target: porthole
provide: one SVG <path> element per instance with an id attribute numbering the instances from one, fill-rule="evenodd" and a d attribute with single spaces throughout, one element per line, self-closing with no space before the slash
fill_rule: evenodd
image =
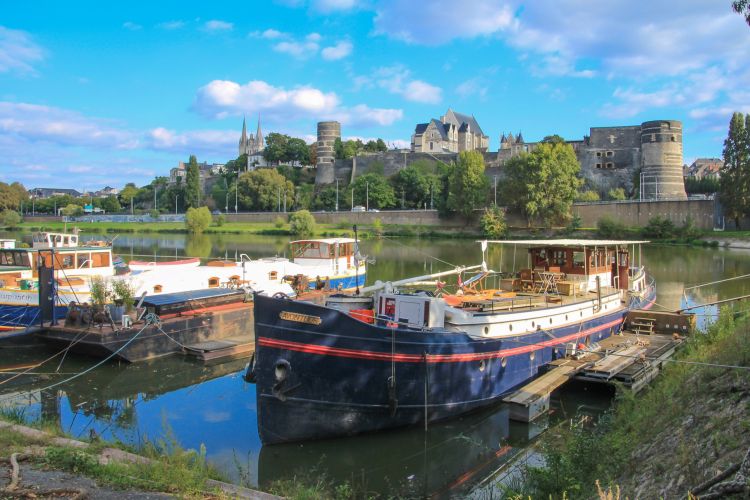
<path id="1" fill-rule="evenodd" d="M 483 358 L 479 363 L 479 369 L 482 373 L 485 370 L 486 366 L 486 362 Z"/>
<path id="2" fill-rule="evenodd" d="M 565 318 L 565 320 L 568 321 L 568 316 L 566 313 Z"/>
<path id="3" fill-rule="evenodd" d="M 512 332 L 513 330 L 513 325 L 511 324 L 509 324 L 509 331 Z"/>
<path id="4" fill-rule="evenodd" d="M 553 322 L 552 318 L 549 318 L 549 323 L 551 326 Z"/>
<path id="5" fill-rule="evenodd" d="M 532 328 L 534 328 L 536 326 L 534 321 L 533 320 L 531 324 Z"/>
<path id="6" fill-rule="evenodd" d="M 484 331 L 484 335 L 488 335 L 489 331 L 489 327 L 487 326 L 485 326 L 483 330 Z"/>
<path id="7" fill-rule="evenodd" d="M 507 363 L 507 359 L 504 357 L 502 357 L 501 360 L 501 367 L 504 368 L 506 367 Z"/>

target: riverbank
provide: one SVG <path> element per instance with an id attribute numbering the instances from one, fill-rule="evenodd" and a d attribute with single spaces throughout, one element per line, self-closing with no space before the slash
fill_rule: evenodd
<path id="1" fill-rule="evenodd" d="M 82 441 L 63 436 L 55 429 L 40 424 L 35 427 L 21 424 L 23 418 L 6 411 L 0 418 L 0 462 L 4 471 L 0 474 L 0 498 L 5 496 L 87 498 L 168 498 L 174 496 L 196 498 L 251 498 L 271 500 L 279 497 L 222 482 L 223 477 L 206 461 L 204 448 L 199 451 L 181 449 L 175 442 L 147 443 L 135 454 L 116 443 L 105 443 L 98 440 Z"/>
<path id="2" fill-rule="evenodd" d="M 544 450 L 547 468 L 528 468 L 525 473 L 525 484 L 519 493 L 537 498 L 560 497 L 565 493 L 570 498 L 596 497 L 598 480 L 605 489 L 619 490 L 622 498 L 681 498 L 698 485 L 741 463 L 750 445 L 750 323 L 747 318 L 736 321 L 728 310 L 707 332 L 694 334 L 683 351 L 667 366 L 651 388 L 641 396 L 621 392 L 612 410 L 593 427 L 559 428 L 548 438 Z M 750 484 L 745 476 L 745 492 L 750 491 Z"/>

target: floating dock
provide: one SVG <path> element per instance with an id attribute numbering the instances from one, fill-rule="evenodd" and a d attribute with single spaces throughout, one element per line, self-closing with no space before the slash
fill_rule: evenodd
<path id="1" fill-rule="evenodd" d="M 658 375 L 664 362 L 669 359 L 684 342 L 685 335 L 693 332 L 695 325 L 694 316 L 689 314 L 667 313 L 647 311 L 630 311 L 624 324 L 631 329 L 601 340 L 595 349 L 577 351 L 577 356 L 557 359 L 548 364 L 548 371 L 502 399 L 510 408 L 510 418 L 522 422 L 530 422 L 548 411 L 551 394 L 557 389 L 573 379 L 597 383 L 612 384 L 616 382 L 635 392 L 640 391 Z"/>

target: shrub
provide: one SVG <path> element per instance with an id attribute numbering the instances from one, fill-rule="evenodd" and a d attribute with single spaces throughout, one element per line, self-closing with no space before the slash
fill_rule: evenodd
<path id="1" fill-rule="evenodd" d="M 668 218 L 660 216 L 655 216 L 650 219 L 648 225 L 643 228 L 642 232 L 645 237 L 660 239 L 674 238 L 677 234 L 676 228 L 673 222 Z"/>
<path id="2" fill-rule="evenodd" d="M 290 232 L 294 235 L 301 235 L 301 236 L 314 234 L 316 222 L 313 215 L 307 210 L 299 210 L 291 215 L 289 220 L 290 224 Z"/>
<path id="3" fill-rule="evenodd" d="M 159 210 L 153 209 L 149 212 L 150 217 L 155 221 L 158 221 L 160 214 Z"/>
<path id="4" fill-rule="evenodd" d="M 279 216 L 274 220 L 274 224 L 275 228 L 280 229 L 282 229 L 286 223 L 286 221 L 280 216 Z"/>
<path id="5" fill-rule="evenodd" d="M 135 303 L 135 288 L 129 281 L 122 279 L 117 279 L 112 281 L 111 287 L 113 300 L 121 302 L 129 313 L 132 310 Z"/>
<path id="6" fill-rule="evenodd" d="M 480 226 L 482 229 L 484 235 L 490 238 L 495 238 L 497 239 L 505 237 L 508 229 L 504 211 L 500 208 L 496 206 L 485 210 L 480 220 Z"/>
<path id="7" fill-rule="evenodd" d="M 607 198 L 610 200 L 621 201 L 626 199 L 626 195 L 624 189 L 620 187 L 621 188 L 614 188 L 609 190 L 607 194 Z"/>
<path id="8" fill-rule="evenodd" d="M 6 209 L 0 213 L 0 226 L 6 226 L 4 227 L 14 228 L 18 226 L 22 222 L 22 218 L 20 214 L 14 210 Z"/>
<path id="9" fill-rule="evenodd" d="M 200 234 L 209 227 L 212 219 L 211 213 L 208 208 L 204 206 L 205 207 L 196 208 L 192 207 L 187 210 L 185 221 L 186 227 L 189 232 L 193 234 Z"/>
<path id="10" fill-rule="evenodd" d="M 384 227 L 382 222 L 381 219 L 377 218 L 373 221 L 372 228 L 373 232 L 375 236 L 379 238 L 383 236 L 384 232 Z"/>
<path id="11" fill-rule="evenodd" d="M 90 279 L 90 285 L 89 287 L 91 299 L 93 305 L 103 305 L 108 302 L 111 296 L 111 291 L 108 282 L 101 276 L 94 275 Z"/>
<path id="12" fill-rule="evenodd" d="M 571 234 L 579 230 L 582 226 L 582 218 L 578 215 L 574 215 L 571 219 L 568 225 L 566 226 L 565 231 L 566 234 Z"/>
<path id="13" fill-rule="evenodd" d="M 61 210 L 64 216 L 80 216 L 84 214 L 83 209 L 81 206 L 74 204 L 69 204 Z"/>
<path id="14" fill-rule="evenodd" d="M 576 201 L 581 202 L 593 202 L 600 201 L 600 196 L 596 191 L 592 190 L 583 191 L 578 193 L 576 197 Z"/>
<path id="15" fill-rule="evenodd" d="M 220 214 L 216 217 L 215 222 L 216 226 L 221 227 L 225 225 L 226 221 L 226 217 L 224 214 Z"/>
<path id="16" fill-rule="evenodd" d="M 623 224 L 616 221 L 607 215 L 597 221 L 597 232 L 600 237 L 605 238 L 621 238 L 626 230 L 626 226 Z"/>
<path id="17" fill-rule="evenodd" d="M 694 240 L 699 238 L 702 236 L 702 232 L 697 228 L 695 226 L 692 217 L 688 216 L 685 220 L 682 226 L 677 230 L 680 237 L 681 237 L 687 240 Z"/>

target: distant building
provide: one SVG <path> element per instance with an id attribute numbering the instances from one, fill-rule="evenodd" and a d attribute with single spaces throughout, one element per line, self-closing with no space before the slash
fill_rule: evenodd
<path id="1" fill-rule="evenodd" d="M 687 166 L 686 176 L 693 177 L 697 179 L 709 178 L 716 179 L 720 178 L 720 172 L 724 165 L 724 162 L 718 158 L 697 158 L 688 168 Z"/>
<path id="2" fill-rule="evenodd" d="M 474 151 L 487 152 L 489 145 L 489 137 L 485 135 L 473 115 L 471 116 L 455 112 L 449 108 L 445 115 L 441 116 L 440 120 L 434 119 L 427 123 L 417 124 L 411 142 L 411 152 L 439 153 L 454 153 L 464 151 Z"/>
<path id="3" fill-rule="evenodd" d="M 73 197 L 78 198 L 82 196 L 82 193 L 74 189 L 58 188 L 34 188 L 28 191 L 29 195 L 35 198 L 47 198 L 57 196 L 69 195 Z"/>
<path id="4" fill-rule="evenodd" d="M 109 187 L 111 186 L 107 186 L 102 189 L 93 193 L 94 196 L 102 198 L 111 196 L 115 196 L 119 194 L 120 189 Z"/>
<path id="5" fill-rule="evenodd" d="M 225 165 L 217 163 L 209 164 L 206 162 L 200 162 L 198 163 L 201 187 L 203 187 L 207 181 L 223 173 Z M 169 183 L 170 185 L 185 181 L 186 172 L 187 166 L 184 162 L 180 161 L 177 167 L 170 169 Z"/>
<path id="6" fill-rule="evenodd" d="M 239 143 L 239 152 L 238 156 L 244 155 L 252 156 L 263 151 L 265 147 L 264 139 L 261 128 L 260 118 L 258 118 L 256 133 L 254 137 L 253 134 L 247 135 L 246 121 L 243 117 L 243 124 L 241 137 Z"/>

